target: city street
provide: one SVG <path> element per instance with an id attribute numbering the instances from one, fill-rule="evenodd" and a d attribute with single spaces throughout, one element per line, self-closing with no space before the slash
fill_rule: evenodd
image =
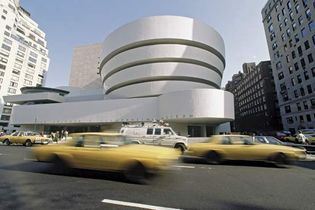
<path id="1" fill-rule="evenodd" d="M 170 171 L 163 175 L 156 177 L 149 185 L 140 185 L 128 183 L 118 174 L 100 173 L 85 171 L 76 171 L 65 174 L 56 174 L 49 163 L 35 162 L 31 156 L 31 148 L 20 146 L 6 146 L 0 145 L 0 197 L 1 209 L 126 209 L 150 208 L 148 206 L 179 209 L 313 209 L 315 202 L 314 198 L 315 180 L 315 161 L 309 161 L 301 162 L 289 168 L 277 168 L 269 164 L 261 163 L 227 163 L 223 165 L 208 165 L 196 162 L 185 163 L 179 162 L 174 165 Z M 136 205 L 133 207 L 128 207 L 123 205 Z"/>

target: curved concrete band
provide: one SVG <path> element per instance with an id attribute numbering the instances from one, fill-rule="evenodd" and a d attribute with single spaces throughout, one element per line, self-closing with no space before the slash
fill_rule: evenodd
<path id="1" fill-rule="evenodd" d="M 212 27 L 191 18 L 174 16 L 153 16 L 134 21 L 119 28 L 110 34 L 103 44 L 103 49 L 100 58 L 100 72 L 105 93 L 113 97 L 124 98 L 143 97 L 162 94 L 174 91 L 190 89 L 207 88 L 220 88 L 223 73 L 225 65 L 224 52 L 224 44 L 222 38 Z M 174 82 L 178 85 L 175 89 L 170 89 L 173 85 L 168 85 Z"/>

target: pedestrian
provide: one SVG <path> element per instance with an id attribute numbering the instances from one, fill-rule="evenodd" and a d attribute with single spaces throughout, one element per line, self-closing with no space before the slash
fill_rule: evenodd
<path id="1" fill-rule="evenodd" d="M 298 131 L 297 139 L 299 143 L 305 144 L 306 142 L 306 138 L 304 134 L 303 134 L 301 130 Z"/>
<path id="2" fill-rule="evenodd" d="M 67 140 L 68 135 L 68 131 L 66 129 L 64 133 L 65 137 L 65 140 Z"/>
<path id="3" fill-rule="evenodd" d="M 56 135 L 55 137 L 57 144 L 58 142 L 58 141 L 60 138 L 60 132 L 58 131 L 56 131 Z"/>

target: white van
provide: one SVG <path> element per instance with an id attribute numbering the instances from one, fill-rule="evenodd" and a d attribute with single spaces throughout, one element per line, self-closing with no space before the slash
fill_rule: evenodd
<path id="1" fill-rule="evenodd" d="M 156 123 L 140 123 L 142 124 L 132 125 L 126 125 L 121 128 L 120 133 L 124 135 L 128 138 L 135 143 L 142 144 L 154 145 L 171 147 L 180 149 L 183 152 L 187 149 L 188 141 L 187 137 L 182 136 L 178 136 L 172 129 L 172 128 Z"/>

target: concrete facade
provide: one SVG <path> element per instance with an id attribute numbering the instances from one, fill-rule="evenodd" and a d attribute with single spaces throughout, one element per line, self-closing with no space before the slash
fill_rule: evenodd
<path id="1" fill-rule="evenodd" d="M 98 73 L 98 66 L 99 56 L 102 48 L 102 44 L 101 43 L 97 43 L 97 44 L 88 45 L 76 47 L 73 51 L 73 55 L 70 75 L 69 86 L 77 87 L 96 88 L 100 87 L 101 86 L 101 82 L 100 77 L 97 73 Z"/>
<path id="2" fill-rule="evenodd" d="M 69 92 L 63 96 L 63 102 L 58 98 L 50 94 L 50 100 L 54 100 L 54 104 L 47 102 L 39 104 L 38 98 L 42 97 L 39 92 L 48 92 L 44 89 L 29 91 L 23 95 L 5 98 L 12 103 L 20 103 L 24 100 L 25 104 L 14 107 L 14 113 L 11 123 L 25 127 L 48 128 L 52 126 L 59 126 L 68 127 L 95 125 L 101 130 L 119 130 L 122 122 L 138 122 L 158 120 L 163 120 L 167 122 L 178 132 L 184 135 L 201 136 L 208 136 L 223 129 L 229 130 L 225 123 L 232 121 L 234 117 L 234 103 L 232 94 L 220 89 L 225 62 L 224 55 L 224 44 L 220 35 L 212 28 L 191 18 L 174 16 L 154 16 L 140 19 L 120 27 L 107 37 L 102 45 L 99 64 L 98 72 L 94 72 L 94 62 L 91 68 L 86 68 L 90 75 L 99 73 L 102 84 L 102 89 L 65 87 L 59 88 Z"/>

